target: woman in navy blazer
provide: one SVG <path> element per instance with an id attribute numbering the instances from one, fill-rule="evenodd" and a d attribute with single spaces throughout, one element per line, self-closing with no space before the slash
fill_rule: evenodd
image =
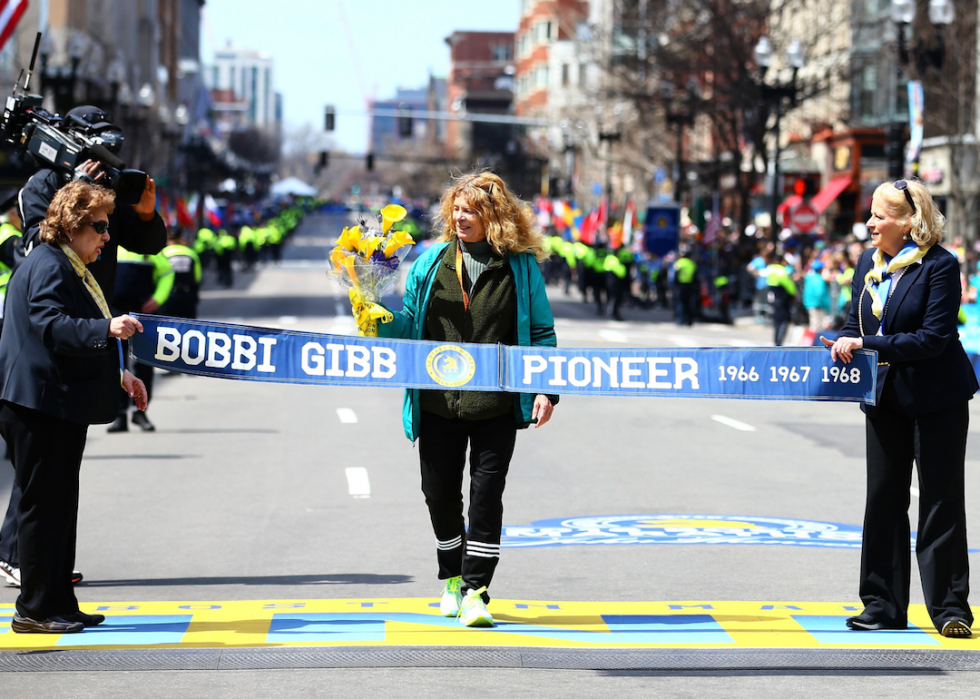
<path id="1" fill-rule="evenodd" d="M 865 609 L 846 623 L 854 630 L 906 629 L 910 579 L 910 530 L 908 517 L 912 464 L 918 464 L 919 510 L 916 554 L 926 607 L 937 629 L 946 637 L 969 638 L 973 619 L 968 601 L 969 581 L 964 488 L 964 467 L 969 416 L 968 404 L 979 384 L 958 336 L 957 318 L 960 301 L 960 278 L 957 258 L 939 245 L 945 221 L 925 187 L 916 181 L 881 184 L 874 193 L 868 227 L 874 249 L 865 251 L 859 259 L 852 285 L 852 307 L 848 321 L 830 350 L 834 361 L 850 362 L 854 349 L 863 348 L 878 351 L 877 405 L 862 408 L 866 414 L 868 487 L 862 547 L 860 593 Z"/>
<path id="2" fill-rule="evenodd" d="M 112 422 L 117 414 L 119 384 L 145 406 L 147 393 L 142 383 L 127 371 L 121 372 L 119 342 L 143 327 L 129 315 L 112 318 L 98 283 L 86 266 L 95 261 L 108 239 L 108 215 L 113 209 L 113 193 L 98 186 L 73 181 L 56 193 L 41 228 L 42 244 L 34 248 L 10 280 L 5 303 L 5 323 L 0 342 L 0 432 L 7 443 L 22 496 L 18 510 L 21 588 L 11 626 L 16 633 L 72 633 L 104 621 L 104 616 L 80 613 L 71 581 L 75 549 L 80 465 L 89 424 Z"/>

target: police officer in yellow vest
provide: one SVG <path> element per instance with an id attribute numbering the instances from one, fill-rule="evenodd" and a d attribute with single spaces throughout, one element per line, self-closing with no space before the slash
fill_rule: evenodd
<path id="1" fill-rule="evenodd" d="M 216 234 L 209 228 L 201 228 L 197 233 L 193 246 L 194 249 L 202 263 L 202 268 L 209 268 L 211 261 L 215 259 L 215 247 L 217 240 Z"/>
<path id="2" fill-rule="evenodd" d="M 170 294 L 165 303 L 160 306 L 158 314 L 182 318 L 197 318 L 197 307 L 199 300 L 199 291 L 202 279 L 202 266 L 198 254 L 187 245 L 179 229 L 175 229 L 168 237 L 168 245 L 160 252 L 169 262 L 173 270 L 173 286 Z"/>
<path id="3" fill-rule="evenodd" d="M 15 256 L 18 255 L 17 244 L 22 236 L 20 228 L 21 222 L 15 207 L 11 209 L 0 218 L 0 330 L 2 330 L 3 316 L 3 307 L 6 289 L 15 266 Z"/>
<path id="4" fill-rule="evenodd" d="M 219 230 L 217 239 L 214 247 L 217 261 L 218 278 L 219 284 L 227 288 L 231 288 L 233 284 L 233 273 L 232 262 L 238 247 L 238 241 L 235 236 L 231 235 L 225 228 Z"/>
<path id="5" fill-rule="evenodd" d="M 686 246 L 682 246 L 679 251 L 679 256 L 673 265 L 675 300 L 675 317 L 678 325 L 692 326 L 693 324 L 695 310 L 694 305 L 697 299 L 697 264 L 691 257 L 691 250 Z"/>
<path id="6" fill-rule="evenodd" d="M 123 312 L 155 313 L 167 300 L 174 285 L 174 271 L 168 259 L 161 253 L 154 255 L 141 255 L 119 247 L 117 251 L 117 261 L 116 280 L 113 307 Z M 120 416 L 106 429 L 109 433 L 128 431 L 127 416 L 130 399 L 126 391 L 120 391 Z M 142 380 L 146 387 L 148 400 L 152 400 L 153 367 L 136 362 L 132 372 Z M 149 420 L 144 411 L 135 410 L 131 422 L 144 431 L 152 431 L 156 428 Z M 123 342 L 124 357 L 128 357 L 128 343 Z"/>
<path id="7" fill-rule="evenodd" d="M 768 265 L 764 272 L 772 299 L 773 310 L 774 344 L 782 347 L 791 319 L 792 306 L 797 294 L 797 289 L 791 275 L 792 269 L 786 267 L 782 258 L 778 254 L 771 252 L 767 255 Z"/>

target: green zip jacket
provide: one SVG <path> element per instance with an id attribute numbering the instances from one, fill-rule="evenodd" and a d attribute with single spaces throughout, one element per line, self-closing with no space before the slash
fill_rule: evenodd
<path id="1" fill-rule="evenodd" d="M 513 273 L 517 297 L 516 322 L 516 345 L 521 346 L 557 346 L 553 317 L 540 270 L 534 256 L 528 253 L 507 256 Z M 434 244 L 414 262 L 408 276 L 402 310 L 394 313 L 392 322 L 378 325 L 378 337 L 421 340 L 425 337 L 426 319 L 433 283 L 443 255 L 449 243 L 444 242 Z M 403 423 L 406 436 L 413 442 L 418 438 L 421 420 L 419 389 L 406 389 L 403 411 Z M 530 424 L 535 394 L 515 394 L 515 418 L 520 427 Z"/>

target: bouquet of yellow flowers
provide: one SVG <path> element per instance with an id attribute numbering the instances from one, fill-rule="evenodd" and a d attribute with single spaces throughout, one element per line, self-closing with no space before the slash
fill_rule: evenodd
<path id="1" fill-rule="evenodd" d="M 381 210 L 381 230 L 369 227 L 364 219 L 357 225 L 345 228 L 330 256 L 331 266 L 329 274 L 347 289 L 360 336 L 377 337 L 377 321 L 390 322 L 393 315 L 379 304 L 384 294 L 389 293 L 394 287 L 397 280 L 397 270 L 415 241 L 407 232 L 392 230 L 393 224 L 403 219 L 408 213 L 402 206 L 388 205 Z"/>

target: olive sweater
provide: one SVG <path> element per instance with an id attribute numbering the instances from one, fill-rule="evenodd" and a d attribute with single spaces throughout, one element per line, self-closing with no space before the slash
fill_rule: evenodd
<path id="1" fill-rule="evenodd" d="M 493 254 L 489 242 L 482 248 L 477 244 L 463 247 L 464 283 L 468 288 L 470 299 L 469 310 L 464 309 L 463 296 L 456 270 L 456 243 L 448 245 L 439 263 L 434 281 L 426 320 L 425 339 L 443 342 L 515 344 L 516 289 L 512 271 L 505 258 Z M 423 390 L 420 394 L 421 410 L 447 418 L 478 420 L 493 418 L 513 410 L 513 396 L 505 392 Z M 474 280 L 469 277 L 472 270 L 477 275 Z"/>

